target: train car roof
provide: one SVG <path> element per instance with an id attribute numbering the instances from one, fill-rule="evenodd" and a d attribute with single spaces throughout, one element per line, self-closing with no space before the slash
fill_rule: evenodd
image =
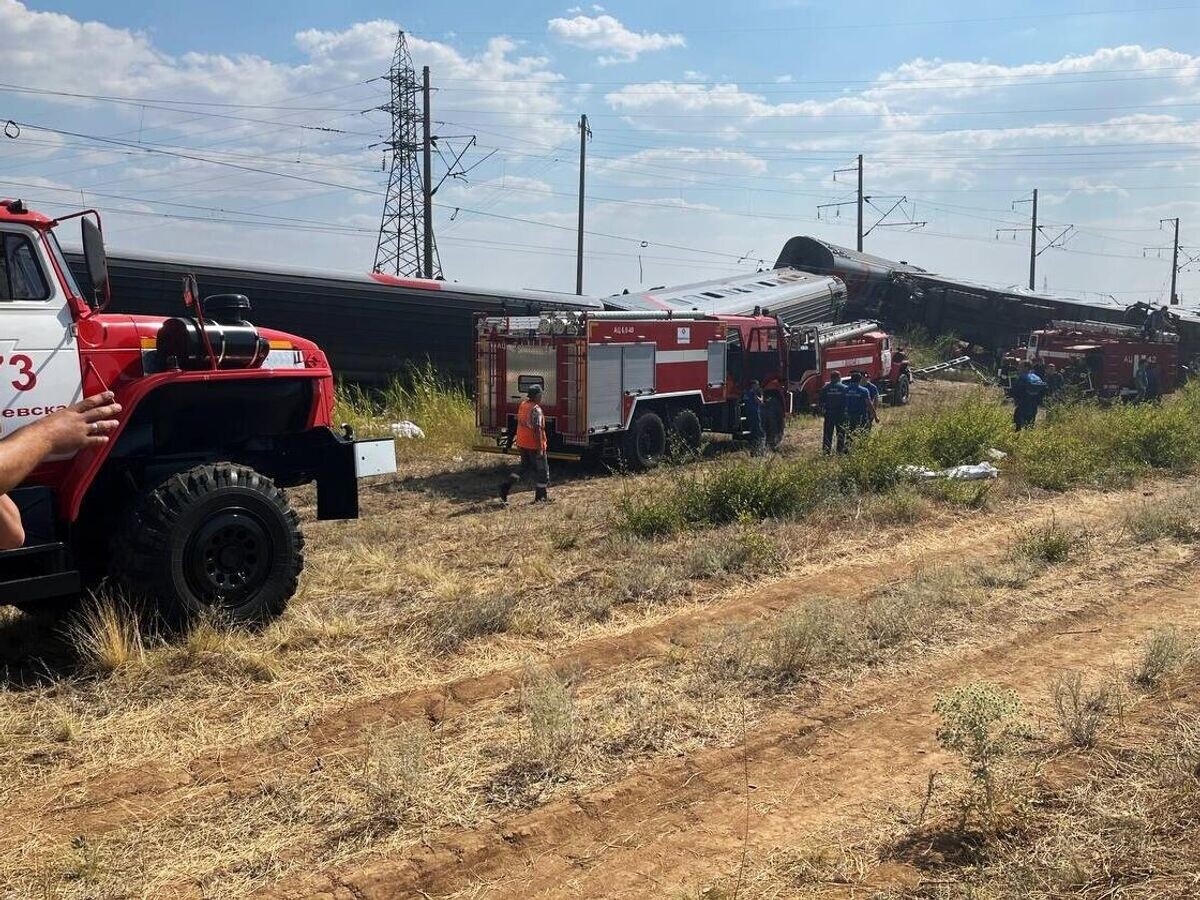
<path id="1" fill-rule="evenodd" d="M 527 289 L 491 288 L 462 284 L 458 282 L 417 278 L 400 278 L 380 273 L 368 273 L 277 264 L 260 265 L 222 260 L 200 256 L 186 256 L 143 251 L 131 252 L 114 249 L 107 254 L 111 263 L 149 264 L 183 273 L 194 271 L 200 274 L 207 269 L 247 276 L 252 278 L 287 279 L 311 283 L 335 283 L 345 286 L 353 285 L 386 294 L 389 288 L 399 288 L 449 299 L 460 299 L 485 305 L 491 301 L 515 301 L 521 303 L 551 305 L 559 308 L 602 309 L 604 305 L 596 298 L 565 293 Z M 80 247 L 70 247 L 70 254 L 82 254 Z"/>
<path id="2" fill-rule="evenodd" d="M 748 304 L 769 309 L 781 302 L 794 299 L 798 294 L 827 295 L 837 284 L 837 280 L 830 276 L 813 274 L 795 269 L 775 269 L 753 273 L 745 273 L 677 286 L 664 286 L 637 293 L 615 295 L 604 298 L 603 302 L 609 307 L 627 310 L 659 311 L 664 310 L 695 310 L 714 314 L 731 307 L 741 308 Z"/>

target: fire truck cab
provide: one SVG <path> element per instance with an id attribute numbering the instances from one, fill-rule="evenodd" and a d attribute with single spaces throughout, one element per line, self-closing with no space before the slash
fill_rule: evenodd
<path id="1" fill-rule="evenodd" d="M 531 385 L 541 385 L 550 451 L 577 457 L 586 454 L 615 455 L 631 468 L 646 469 L 657 465 L 673 441 L 686 448 L 698 448 L 704 431 L 743 437 L 747 432 L 741 400 L 751 381 L 758 380 L 764 392 L 764 426 L 769 446 L 782 440 L 785 415 L 792 409 L 787 388 L 788 333 L 778 319 L 770 316 L 719 316 L 696 312 L 626 312 L 556 312 L 527 317 L 480 316 L 476 333 L 477 421 L 482 436 L 493 443 L 479 449 L 501 448 L 514 425 L 517 408 Z"/>
<path id="2" fill-rule="evenodd" d="M 308 340 L 249 324 L 250 302 L 241 294 L 209 297 L 170 319 L 105 312 L 110 295 L 99 215 L 92 209 L 54 220 L 13 201 L 0 201 L 0 439 L 87 396 L 110 390 L 122 406 L 117 430 L 106 444 L 42 462 L 11 495 L 20 510 L 26 536 L 23 548 L 0 552 L 0 601 L 36 612 L 77 598 L 85 587 L 107 577 L 154 604 L 165 620 L 177 622 L 207 614 L 232 622 L 262 622 L 280 614 L 295 590 L 303 562 L 303 534 L 282 488 L 316 481 L 318 519 L 358 517 L 358 477 L 396 471 L 393 441 L 357 442 L 332 430 L 334 376 L 321 349 Z M 55 233 L 61 220 L 79 218 L 93 297 L 86 296 L 69 270 Z"/>

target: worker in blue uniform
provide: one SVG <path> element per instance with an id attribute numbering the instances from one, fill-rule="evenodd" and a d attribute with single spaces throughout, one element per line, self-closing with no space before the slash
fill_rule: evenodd
<path id="1" fill-rule="evenodd" d="M 1019 374 L 1012 384 L 1011 392 L 1014 403 L 1014 427 L 1019 431 L 1034 425 L 1039 407 L 1046 390 L 1046 384 L 1034 371 L 1031 363 L 1027 360 L 1021 362 Z"/>
<path id="2" fill-rule="evenodd" d="M 822 447 L 825 454 L 829 454 L 833 451 L 834 435 L 836 434 L 837 453 L 847 453 L 846 399 L 847 385 L 842 379 L 840 371 L 835 370 L 830 373 L 830 382 L 822 388 L 819 397 L 824 414 L 824 423 Z"/>
<path id="3" fill-rule="evenodd" d="M 846 388 L 845 410 L 846 426 L 850 442 L 856 435 L 866 432 L 869 428 L 874 416 L 874 411 L 869 390 L 864 383 L 863 373 L 856 370 L 851 373 L 850 381 Z"/>

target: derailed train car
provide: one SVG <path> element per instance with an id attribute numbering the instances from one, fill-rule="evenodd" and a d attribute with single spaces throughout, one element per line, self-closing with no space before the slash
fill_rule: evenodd
<path id="1" fill-rule="evenodd" d="M 1118 325 L 1141 325 L 1150 309 L 1146 304 L 1126 305 L 1107 300 L 1085 300 L 1048 295 L 1020 289 L 1002 289 L 930 272 L 920 267 L 850 250 L 812 237 L 797 236 L 786 243 L 775 265 L 841 278 L 847 289 L 846 316 L 880 319 L 892 331 L 920 325 L 932 334 L 949 334 L 999 355 L 1016 346 L 1030 333 L 1056 320 L 1099 322 Z M 1200 310 L 1175 307 L 1171 318 L 1180 338 L 1180 359 L 1186 364 L 1200 358 Z"/>
<path id="2" fill-rule="evenodd" d="M 600 301 L 571 295 L 521 290 L 497 290 L 424 279 L 402 279 L 380 274 L 355 274 L 282 266 L 262 267 L 235 266 L 205 259 L 115 253 L 108 258 L 115 312 L 167 316 L 181 314 L 181 277 L 195 273 L 203 295 L 244 294 L 251 300 L 256 322 L 285 332 L 310 335 L 322 346 L 340 377 L 362 384 L 383 384 L 410 366 L 431 363 L 441 374 L 467 383 L 472 374 L 471 359 L 475 314 L 483 312 L 531 315 L 554 309 L 601 309 Z M 81 284 L 89 284 L 85 263 L 80 253 L 66 253 L 72 269 Z"/>

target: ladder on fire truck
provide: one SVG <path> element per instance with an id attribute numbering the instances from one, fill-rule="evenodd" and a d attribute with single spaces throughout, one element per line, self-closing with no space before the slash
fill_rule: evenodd
<path id="1" fill-rule="evenodd" d="M 878 330 L 880 326 L 878 322 L 870 320 L 860 320 L 844 324 L 824 323 L 800 326 L 795 330 L 806 340 L 824 346 L 851 339 L 870 332 Z"/>

